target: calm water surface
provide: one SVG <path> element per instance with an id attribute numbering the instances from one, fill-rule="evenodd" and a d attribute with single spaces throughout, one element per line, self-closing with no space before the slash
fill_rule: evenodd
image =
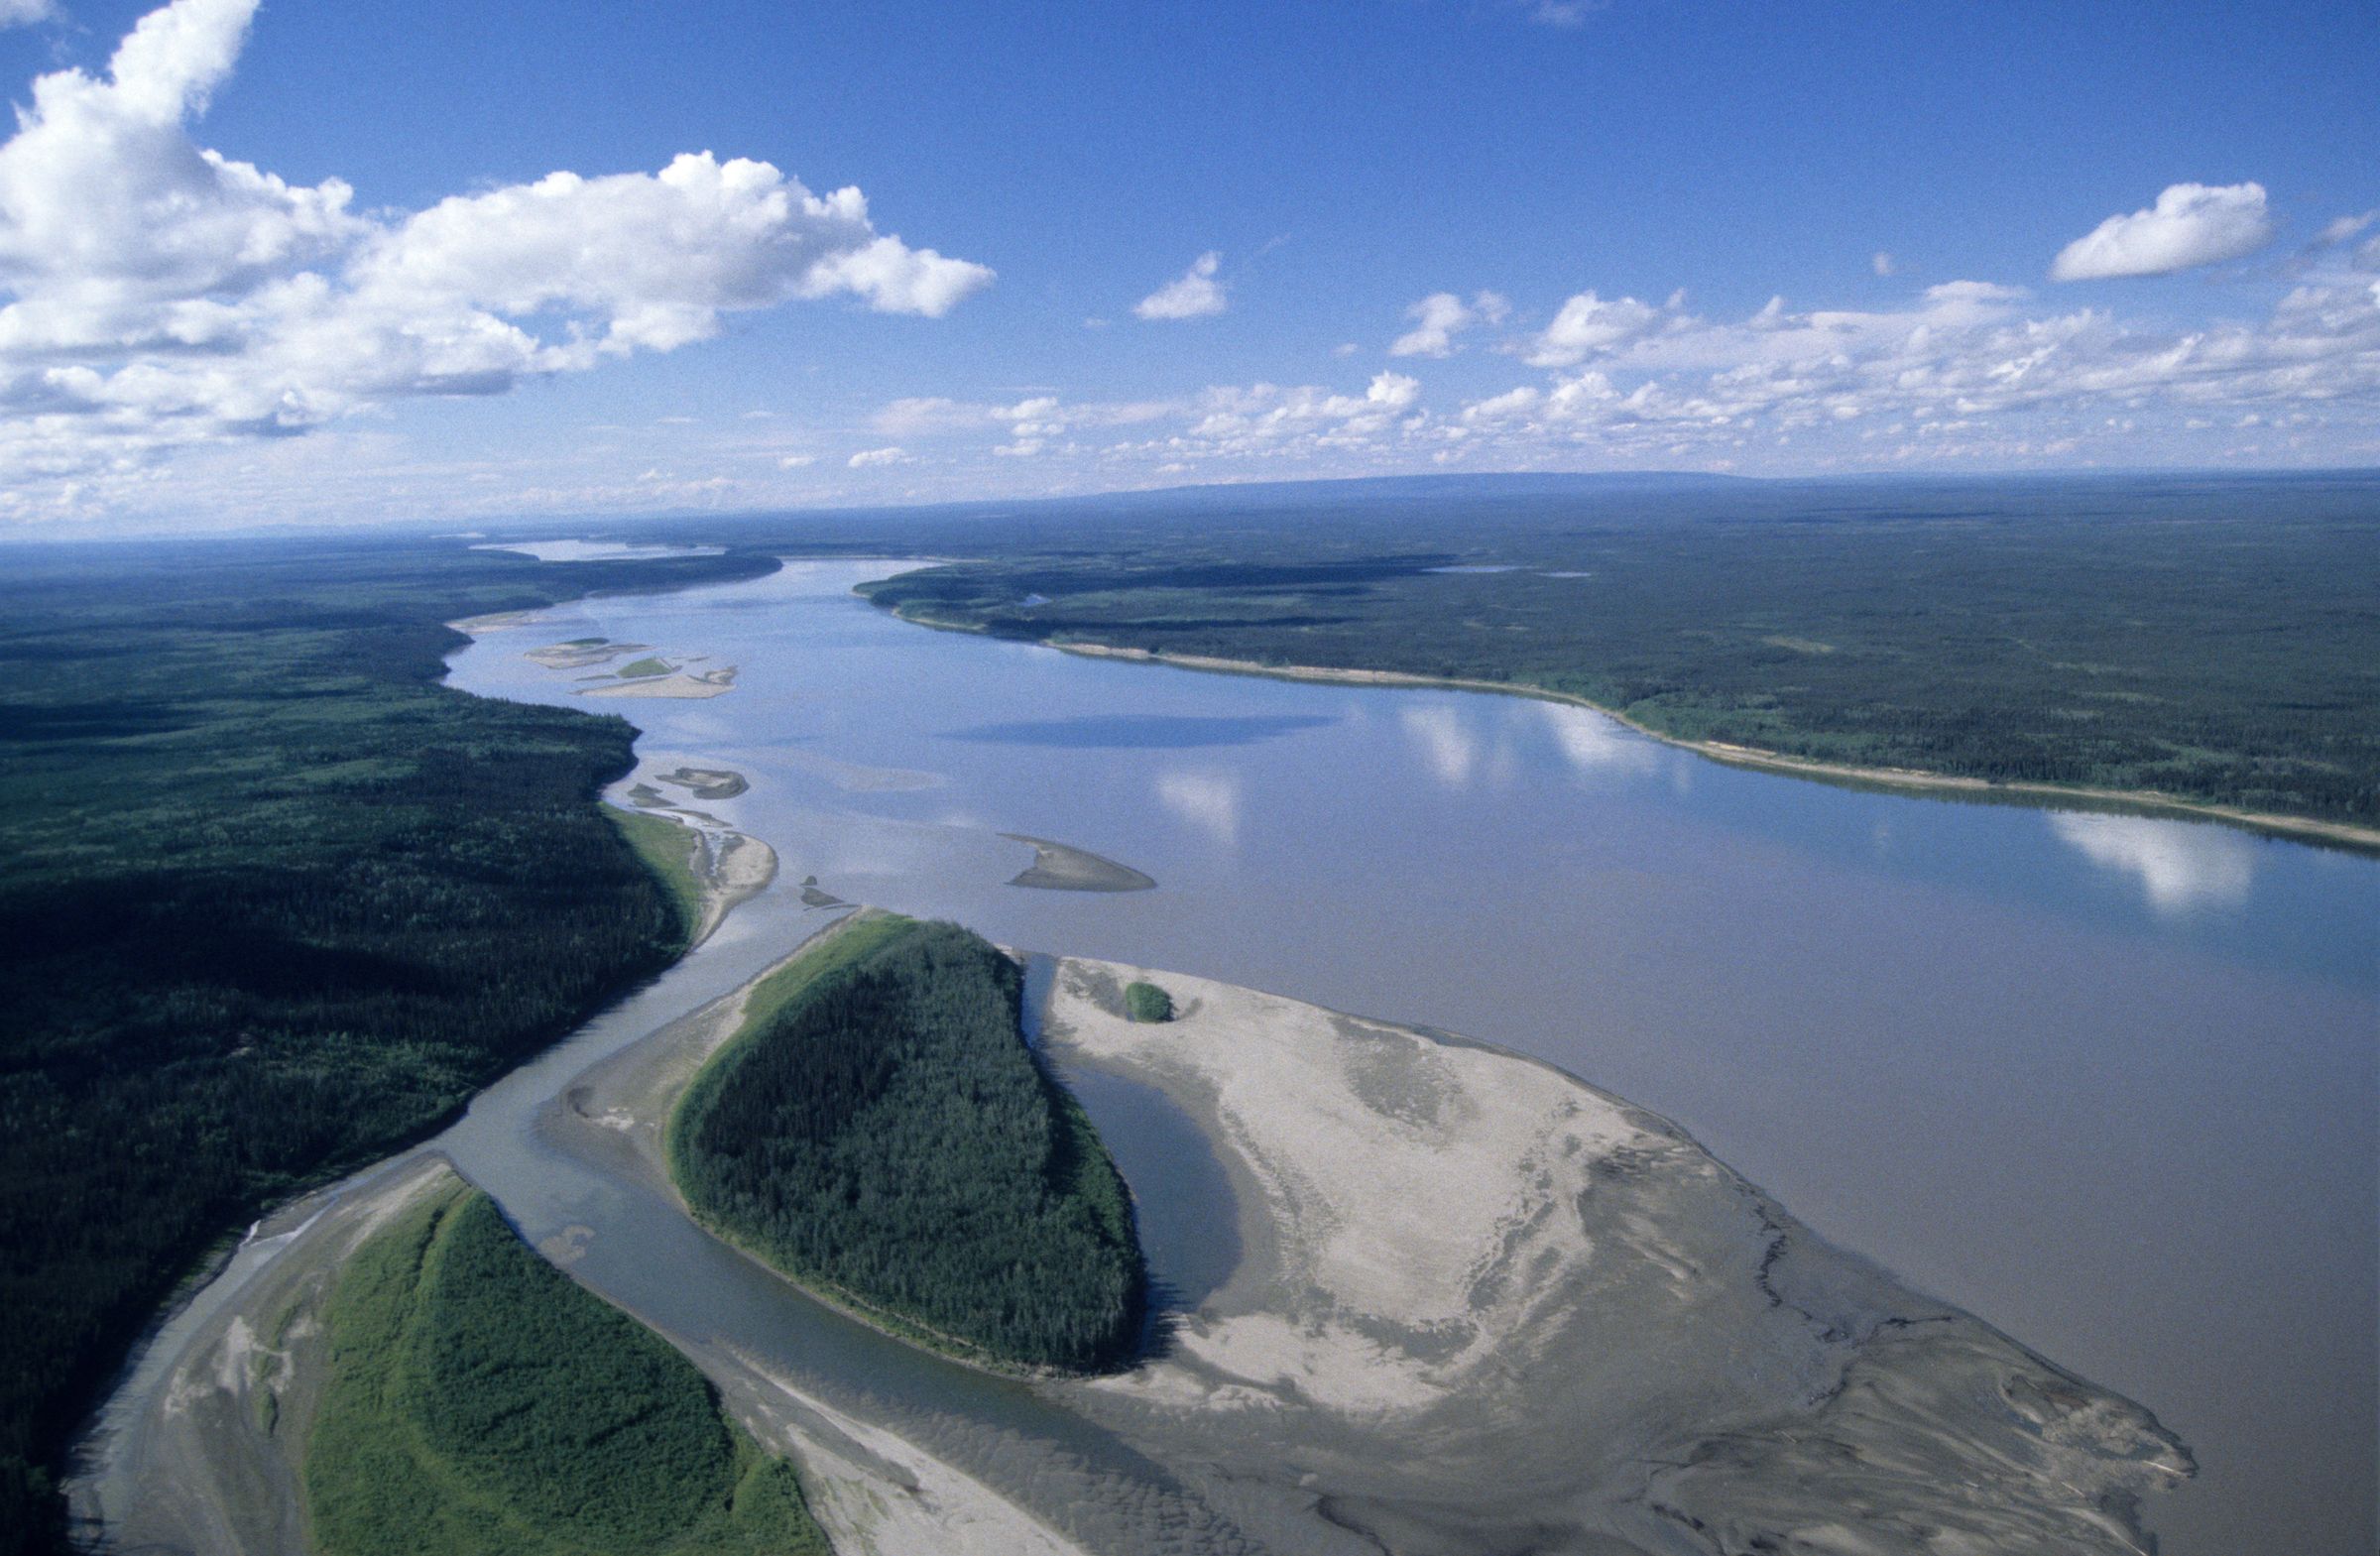
<path id="1" fill-rule="evenodd" d="M 2202 1478 L 2150 1509 L 2169 1553 L 2370 1553 L 2380 1392 L 2380 863 L 2202 824 L 1886 796 L 1724 768 L 1650 742 L 1589 711 L 1478 694 L 1279 682 L 1086 658 L 898 624 L 848 594 L 888 563 L 825 563 L 693 594 L 594 600 L 456 656 L 453 682 L 484 694 L 571 703 L 577 679 L 521 658 L 543 643 L 597 634 L 740 667 L 735 691 L 715 700 L 577 703 L 634 719 L 648 774 L 689 761 L 744 771 L 749 793 L 701 805 L 774 844 L 784 874 L 669 984 L 728 988 L 817 924 L 784 887 L 811 873 L 840 898 L 963 921 L 1003 943 L 1177 968 L 1365 1014 L 1446 1027 L 1538 1055 L 1673 1118 L 1823 1234 L 1982 1316 L 2063 1365 L 2148 1404 L 2199 1453 Z M 655 1215 L 538 1175 L 530 1139 L 469 1145 L 462 1158 L 537 1237 L 593 1214 L 619 1216 L 590 1252 L 636 1299 L 663 1301 L 702 1253 Z M 1008 888 L 1032 855 L 1003 831 L 1072 842 L 1153 875 L 1159 890 L 1119 897 Z M 1188 1289 L 1219 1280 L 1212 1242 L 1169 1230 L 1197 1216 L 1195 1187 L 1144 1208 Z M 1016 1390 L 1016 1433 L 1069 1431 Z M 892 1349 L 850 1338 L 859 1366 L 898 1369 Z M 1124 1117 L 1147 1099 L 1095 1094 L 1102 1115 Z M 521 1114 L 490 1105 L 473 1116 L 517 1134 Z M 735 1302 L 782 1301 L 781 1288 L 751 1284 Z M 1138 1126 L 1164 1161 L 1165 1119 Z"/>

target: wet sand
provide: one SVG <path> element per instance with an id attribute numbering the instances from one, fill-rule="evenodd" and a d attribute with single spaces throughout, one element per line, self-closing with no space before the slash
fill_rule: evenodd
<path id="1" fill-rule="evenodd" d="M 1204 980 L 1071 959 L 1060 964 L 1042 1032 L 1051 1054 L 1158 1087 L 1200 1126 L 1235 1182 L 1243 1258 L 1231 1280 L 1178 1323 L 1169 1352 L 1130 1376 L 1066 1387 L 1072 1403 L 1171 1465 L 1206 1467 L 1201 1489 L 1282 1549 L 1312 1549 L 1327 1531 L 1353 1532 L 1401 1556 L 1512 1551 L 2139 1552 L 2134 1500 L 2191 1474 L 2188 1452 L 2143 1409 L 2082 1381 L 1961 1311 L 1922 1297 L 1820 1241 L 1672 1125 L 1535 1060 Z M 1141 977 L 1168 989 L 1180 1013 L 1169 1024 L 1128 1022 L 1120 990 Z"/>
<path id="2" fill-rule="evenodd" d="M 1041 1040 L 1055 1057 L 1155 1085 L 1196 1123 L 1231 1175 L 1244 1255 L 1234 1276 L 1179 1322 L 1166 1349 L 1125 1376 L 1034 1384 L 1177 1474 L 1236 1528 L 1233 1550 L 1450 1556 L 1504 1552 L 2139 1552 L 2133 1499 L 2189 1474 L 2188 1454 L 2145 1413 L 1825 1245 L 1670 1125 L 1536 1060 L 1204 980 L 1075 959 L 1059 963 Z M 181 1347 L 119 1446 L 105 1530 L 116 1547 L 294 1554 L 300 1549 L 293 1446 L 301 1443 L 319 1364 L 310 1307 L 366 1233 L 448 1171 L 425 1150 L 395 1159 L 272 1220 L 284 1243 Z M 844 1555 L 933 1550 L 1078 1556 L 1085 1552 L 996 1484 L 846 1401 L 834 1403 L 709 1336 L 663 1330 L 762 1440 L 796 1458 L 815 1509 Z M 667 1112 L 703 1061 L 736 1030 L 763 973 L 588 1069 L 543 1106 L 537 1132 L 560 1147 L 672 1199 L 660 1147 Z M 1174 995 L 1175 1021 L 1131 1024 L 1120 1011 L 1123 984 L 1145 976 Z M 569 1269 L 594 1231 L 569 1226 L 540 1249 Z"/>
<path id="3" fill-rule="evenodd" d="M 265 1256 L 230 1297 L 189 1337 L 145 1410 L 118 1425 L 118 1474 L 69 1488 L 76 1517 L 100 1523 L 106 1549 L 221 1553 L 225 1556 L 311 1556 L 304 1527 L 299 1458 L 317 1403 L 327 1352 L 318 1314 L 346 1260 L 371 1234 L 416 1198 L 455 1181 L 444 1159 L 414 1151 L 276 1212 L 250 1233 L 249 1251 Z"/>
<path id="4" fill-rule="evenodd" d="M 614 681 L 581 689 L 575 695 L 590 698 L 645 699 L 705 699 L 722 695 L 733 689 L 736 670 L 733 665 L 695 672 L 679 670 L 663 675 Z"/>
<path id="5" fill-rule="evenodd" d="M 733 908 L 767 889 L 774 879 L 778 861 L 773 847 L 758 838 L 735 829 L 708 812 L 673 804 L 657 788 L 632 778 L 617 795 L 638 810 L 666 816 L 694 833 L 697 843 L 690 865 L 704 897 L 690 944 L 699 944 L 710 936 Z M 749 784 L 740 774 L 724 770 L 680 770 L 656 780 L 687 788 L 704 798 L 729 798 L 747 791 Z"/>

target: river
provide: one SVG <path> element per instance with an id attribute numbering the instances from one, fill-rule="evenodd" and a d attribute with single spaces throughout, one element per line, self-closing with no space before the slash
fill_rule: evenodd
<path id="1" fill-rule="evenodd" d="M 478 693 L 623 713 L 643 727 L 641 777 L 687 765 L 743 772 L 749 791 L 697 804 L 778 850 L 780 879 L 667 977 L 487 1094 L 439 1144 L 536 1240 L 591 1226 L 581 1277 L 667 1328 L 795 1359 L 805 1381 L 971 1466 L 1100 1549 L 1168 1543 L 1204 1519 L 1159 1469 L 1026 1388 L 961 1374 L 818 1311 L 691 1230 L 652 1193 L 592 1173 L 540 1136 L 541 1105 L 591 1062 L 758 971 L 821 922 L 790 888 L 808 875 L 840 898 L 962 921 L 1002 943 L 1178 970 L 1478 1037 L 1543 1058 L 1672 1118 L 1819 1232 L 2154 1411 L 2197 1452 L 2200 1478 L 2147 1511 L 2174 1556 L 2357 1556 L 2374 1549 L 2380 1391 L 2380 862 L 2202 823 L 1879 793 L 1727 768 L 1646 739 L 1592 711 L 1488 694 L 1281 681 L 1100 659 L 902 625 L 849 593 L 898 564 L 832 561 L 685 594 L 593 599 L 454 656 L 451 683 Z M 522 657 L 542 644 L 597 635 L 738 670 L 732 692 L 709 700 L 583 700 L 577 677 Z M 1210 1174 L 1189 1170 L 1143 1205 L 1174 1283 L 1195 1293 L 1217 1280 L 1216 1244 L 1193 1226 Z M 1012 832 L 1086 848 L 1155 877 L 1157 890 L 1112 896 L 1012 888 L 1033 854 Z M 1178 1136 L 1145 1097 L 1110 1087 L 1087 1098 L 1110 1130 Z"/>

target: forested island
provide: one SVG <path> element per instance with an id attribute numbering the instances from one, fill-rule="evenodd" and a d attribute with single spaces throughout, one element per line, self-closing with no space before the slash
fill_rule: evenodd
<path id="1" fill-rule="evenodd" d="M 716 1392 L 688 1361 L 639 1323 L 582 1289 L 519 1240 L 488 1196 L 447 1175 L 441 1188 L 406 1210 L 356 1251 L 325 1309 L 330 1363 L 301 1464 L 310 1527 L 322 1556 L 557 1556 L 596 1550 L 611 1556 L 826 1556 L 828 1542 L 806 1510 L 794 1471 L 723 1416 Z"/>
<path id="2" fill-rule="evenodd" d="M 552 567 L 448 541 L 284 541 L 16 548 L 0 592 L 0 649 L 10 679 L 0 718 L 0 1004 L 11 1016 L 0 1027 L 0 1552 L 55 1549 L 65 1539 L 51 1476 L 67 1434 L 177 1279 L 269 1205 L 426 1133 L 488 1081 L 679 954 L 692 920 L 595 800 L 601 785 L 631 768 L 634 729 L 622 719 L 473 697 L 438 685 L 456 618 L 540 607 L 596 589 L 653 589 L 759 575 L 776 565 L 765 555 L 670 558 Z"/>
<path id="3" fill-rule="evenodd" d="M 1140 1333 L 1146 1280 L 1125 1185 L 1086 1115 L 1025 1045 L 1020 1028 L 1021 971 L 1012 959 L 961 927 L 882 914 L 848 924 L 755 991 L 744 1026 L 691 1082 L 670 1123 L 666 1147 L 672 1177 L 699 1220 L 797 1280 L 857 1307 L 901 1335 L 977 1361 L 1087 1373 L 1129 1361 Z"/>

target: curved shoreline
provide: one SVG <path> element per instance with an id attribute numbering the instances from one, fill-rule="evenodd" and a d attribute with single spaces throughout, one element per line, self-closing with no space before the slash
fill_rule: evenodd
<path id="1" fill-rule="evenodd" d="M 1029 1383 L 1172 1470 L 1272 1549 L 1354 1552 L 1357 1541 L 1506 1549 L 1514 1537 L 1577 1552 L 1670 1549 L 1662 1530 L 1688 1518 L 1746 1537 L 1825 1527 L 1846 1513 L 1940 1520 L 2011 1552 L 2135 1551 L 2137 1496 L 2190 1475 L 2190 1455 L 2146 1412 L 1814 1236 L 1672 1125 L 1536 1056 L 1176 973 L 1145 973 L 1185 996 L 1175 1022 L 1130 1023 L 1101 988 L 1144 970 L 1064 958 L 1043 1040 L 1070 1059 L 1132 1074 L 1175 1099 L 1230 1166 L 1246 1237 L 1241 1267 L 1187 1317 L 1174 1349 L 1124 1375 Z M 164 1366 L 173 1385 L 137 1405 L 153 1420 L 131 1532 L 199 1536 L 200 1548 L 298 1552 L 278 1499 L 247 1506 L 236 1487 L 276 1476 L 277 1452 L 245 1424 L 265 1378 L 303 1419 L 308 1367 L 281 1305 L 300 1280 L 319 1280 L 361 1229 L 442 1160 L 435 1142 L 382 1163 L 273 1221 L 292 1228 L 270 1278 L 242 1285 Z M 849 1551 L 947 1547 L 962 1526 L 1016 1550 L 1083 1551 L 1012 1495 L 922 1441 L 843 1412 L 757 1357 L 655 1324 L 732 1395 L 747 1426 L 797 1456 L 821 1516 Z M 752 993 L 779 968 L 833 938 L 841 920 L 769 967 L 583 1070 L 535 1112 L 683 1211 L 660 1150 L 670 1100 L 743 1025 Z M 588 1229 L 564 1228 L 539 1251 L 568 1269 Z M 720 1240 L 789 1290 L 850 1310 Z M 1014 1375 L 946 1357 L 992 1379 Z"/>
<path id="2" fill-rule="evenodd" d="M 1069 1385 L 1068 1398 L 1167 1462 L 1190 1462 L 1266 1509 L 1257 1531 L 1312 1549 L 1316 1518 L 1388 1549 L 1668 1551 L 1681 1524 L 1726 1549 L 1900 1549 L 1848 1531 L 1941 1530 L 1949 1547 L 2056 1556 L 2143 1549 L 2137 1501 L 2194 1474 L 2192 1455 L 2148 1410 L 2064 1369 L 1963 1309 L 1918 1294 L 1869 1261 L 1829 1245 L 1670 1122 L 1532 1054 L 1185 975 L 1064 957 L 1042 1029 L 1053 1053 L 1157 1088 L 1190 1117 L 1226 1164 L 1244 1228 L 1240 1268 L 1178 1323 L 1172 1348 L 1129 1375 Z M 1119 991 L 1141 977 L 1181 996 L 1173 1023 L 1130 1022 Z"/>
<path id="3" fill-rule="evenodd" d="M 1919 796 L 1999 799 L 2053 810 L 2061 798 L 2106 809 L 2184 819 L 2208 820 L 2288 841 L 2380 855 L 2380 828 L 2266 812 L 2186 799 L 2151 790 L 2126 790 L 2024 780 L 1998 780 L 1912 769 L 1864 767 L 1669 734 L 1584 696 L 1526 684 L 1384 670 L 1304 665 L 1272 665 L 1218 657 L 1184 655 L 1095 643 L 1035 639 L 1033 644 L 1078 656 L 1162 664 L 1184 669 L 1296 681 L 1476 691 L 1583 707 L 1604 715 L 1648 738 L 1727 766 L 1836 784 Z M 981 627 L 931 617 L 894 606 L 889 612 L 904 622 L 935 630 L 983 635 Z"/>
<path id="4" fill-rule="evenodd" d="M 698 1212 L 687 1201 L 668 1168 L 667 1137 L 685 1090 L 722 1050 L 746 1033 L 748 1001 L 765 982 L 825 947 L 853 926 L 884 916 L 884 910 L 861 905 L 826 925 L 734 990 L 699 1007 L 589 1069 L 543 1108 L 546 1115 L 613 1135 L 626 1148 L 617 1165 L 651 1186 L 705 1235 L 803 1297 L 881 1335 L 986 1376 L 1014 1381 L 1042 1381 L 1078 1376 L 1006 1362 L 892 1309 L 880 1308 L 835 1285 L 787 1271 Z"/>

